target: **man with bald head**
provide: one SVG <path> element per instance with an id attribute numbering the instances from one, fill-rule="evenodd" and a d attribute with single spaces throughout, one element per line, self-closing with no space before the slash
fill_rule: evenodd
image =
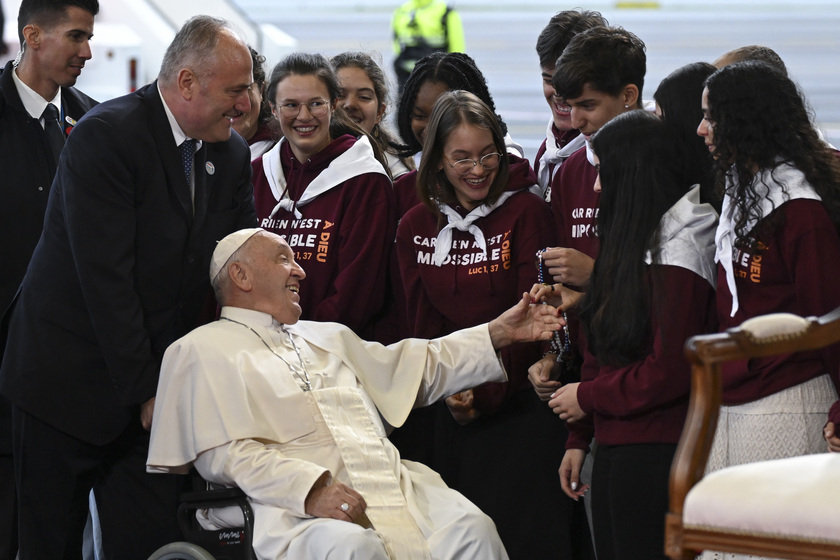
<path id="1" fill-rule="evenodd" d="M 293 251 L 282 237 L 257 228 L 231 233 L 216 246 L 209 273 L 222 308 L 220 321 L 196 329 L 168 348 L 162 365 L 148 463 L 151 471 L 183 472 L 192 465 L 210 482 L 241 488 L 250 499 L 254 515 L 254 547 L 259 558 L 283 559 L 382 560 L 395 559 L 506 560 L 507 556 L 492 521 L 427 467 L 401 458 L 386 436 L 386 426 L 400 426 L 414 406 L 424 406 L 470 386 L 507 379 L 496 350 L 518 341 L 547 340 L 561 324 L 556 308 L 532 305 L 527 293 L 518 304 L 493 321 L 434 340 L 407 339 L 387 347 L 359 339 L 346 325 L 301 320 L 300 292 L 306 289 L 305 273 L 295 260 Z"/>
<path id="2" fill-rule="evenodd" d="M 177 476 L 154 477 L 145 473 L 148 435 L 161 359 L 168 345 L 195 327 L 211 291 L 206 274 L 215 242 L 234 230 L 255 225 L 248 147 L 238 135 L 231 135 L 231 120 L 248 111 L 252 70 L 249 49 L 223 20 L 199 15 L 185 23 L 166 52 L 158 80 L 136 92 L 99 105 L 78 122 L 65 144 L 47 205 L 44 228 L 11 314 L 8 341 L 0 376 L 0 392 L 11 401 L 16 473 L 20 505 L 20 559 L 79 558 L 89 490 L 93 488 L 100 517 L 105 555 L 109 559 L 144 558 L 164 543 L 179 538 L 176 519 L 177 498 L 182 482 Z"/>

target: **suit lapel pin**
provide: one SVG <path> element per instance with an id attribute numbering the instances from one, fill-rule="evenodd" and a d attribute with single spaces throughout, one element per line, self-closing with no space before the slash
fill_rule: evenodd
<path id="1" fill-rule="evenodd" d="M 65 122 L 69 125 L 65 127 L 65 135 L 69 136 L 70 133 L 75 126 L 77 122 L 77 121 L 67 114 L 65 117 Z"/>
<path id="2" fill-rule="evenodd" d="M 209 161 L 205 163 L 205 167 L 206 171 L 209 175 L 213 175 L 215 172 L 215 167 L 213 163 Z"/>

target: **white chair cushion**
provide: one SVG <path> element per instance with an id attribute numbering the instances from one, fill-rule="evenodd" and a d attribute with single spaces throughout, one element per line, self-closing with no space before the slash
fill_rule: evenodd
<path id="1" fill-rule="evenodd" d="M 840 532 L 837 527 L 840 516 L 840 453 L 824 453 L 755 463 L 726 468 L 706 476 L 690 491 L 685 501 L 683 519 L 686 527 L 722 530 L 738 533 L 776 535 L 840 544 Z"/>
<path id="2" fill-rule="evenodd" d="M 776 313 L 759 316 L 749 319 L 740 324 L 740 328 L 750 334 L 754 338 L 759 340 L 764 339 L 771 340 L 779 338 L 783 339 L 797 336 L 805 332 L 810 324 L 809 320 L 793 314 L 785 313 Z"/>

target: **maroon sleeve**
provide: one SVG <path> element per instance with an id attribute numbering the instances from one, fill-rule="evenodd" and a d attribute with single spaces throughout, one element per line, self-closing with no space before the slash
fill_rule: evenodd
<path id="1" fill-rule="evenodd" d="M 602 366 L 595 379 L 582 381 L 577 392 L 578 401 L 583 411 L 590 415 L 594 412 L 607 416 L 620 417 L 643 413 L 652 409 L 687 397 L 690 389 L 690 366 L 683 353 L 684 342 L 691 336 L 707 332 L 714 314 L 715 292 L 708 282 L 689 270 L 680 267 L 656 265 L 650 268 L 661 279 L 662 286 L 653 297 L 662 296 L 662 313 L 653 312 L 651 320 L 654 328 L 651 352 L 643 359 L 625 367 L 615 368 Z"/>
<path id="2" fill-rule="evenodd" d="M 828 421 L 833 422 L 836 426 L 840 426 L 840 400 L 837 400 L 832 406 L 829 411 L 828 417 Z"/>
<path id="3" fill-rule="evenodd" d="M 337 272 L 330 295 L 322 300 L 313 311 L 312 320 L 334 321 L 338 318 L 357 333 L 362 333 L 370 324 L 383 305 L 391 242 L 394 238 L 395 225 L 392 187 L 388 177 L 379 173 L 367 173 L 349 180 L 345 188 L 352 189 L 352 196 L 347 198 L 339 232 L 340 238 Z"/>
<path id="4" fill-rule="evenodd" d="M 594 424 L 592 415 L 590 414 L 578 421 L 566 423 L 569 433 L 566 444 L 566 449 L 582 449 L 589 452 L 589 447 L 594 435 Z M 577 346 L 583 358 L 580 375 L 582 382 L 591 381 L 597 376 L 600 368 L 597 358 L 587 351 L 587 344 L 586 339 L 582 332 L 579 332 L 577 339 Z"/>
<path id="5" fill-rule="evenodd" d="M 782 249 L 785 262 L 789 263 L 789 272 L 796 294 L 797 302 L 802 317 L 819 316 L 829 312 L 840 306 L 840 292 L 837 288 L 837 280 L 840 276 L 840 238 L 826 211 L 822 210 L 815 212 L 810 211 L 816 202 L 807 200 L 793 200 L 785 204 L 785 229 L 804 232 L 800 235 L 789 238 Z M 821 350 L 820 354 L 826 372 L 830 373 L 835 386 L 840 388 L 840 344 L 834 344 Z"/>
<path id="6" fill-rule="evenodd" d="M 413 170 L 395 179 L 393 186 L 396 201 L 397 215 L 398 219 L 405 215 L 411 208 L 420 203 L 420 199 L 417 193 L 416 186 L 417 170 Z"/>

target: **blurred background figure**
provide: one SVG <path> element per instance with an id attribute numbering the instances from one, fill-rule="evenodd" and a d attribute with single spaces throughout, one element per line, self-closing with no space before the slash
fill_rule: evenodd
<path id="1" fill-rule="evenodd" d="M 273 117 L 269 103 L 265 102 L 264 96 L 266 77 L 265 70 L 263 65 L 266 59 L 253 48 L 249 47 L 252 59 L 254 80 L 249 89 L 249 94 L 251 110 L 233 120 L 233 129 L 248 142 L 252 160 L 262 155 L 274 146 L 279 140 L 282 135 L 279 124 Z"/>
<path id="2" fill-rule="evenodd" d="M 417 61 L 434 52 L 464 52 L 465 48 L 464 34 L 460 15 L 443 0 L 409 0 L 395 10 L 392 19 L 393 46 L 395 56 L 394 67 L 400 91 Z"/>
<path id="3" fill-rule="evenodd" d="M 745 60 L 752 60 L 764 62 L 775 68 L 784 74 L 788 74 L 786 66 L 781 57 L 771 48 L 761 45 L 749 45 L 730 50 L 722 55 L 714 61 L 713 66 L 718 69 L 731 64 Z"/>

